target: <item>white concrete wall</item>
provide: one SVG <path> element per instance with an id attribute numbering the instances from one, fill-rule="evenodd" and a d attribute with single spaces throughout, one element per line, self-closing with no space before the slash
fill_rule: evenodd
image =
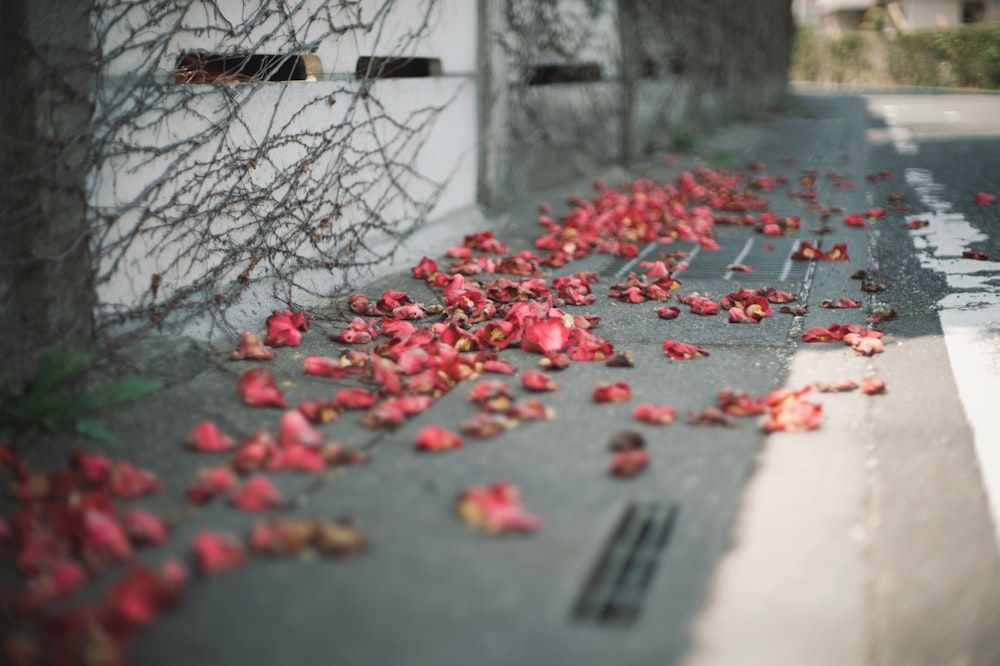
<path id="1" fill-rule="evenodd" d="M 323 75 L 315 82 L 184 85 L 172 81 L 177 56 L 186 51 L 288 53 L 282 34 L 268 38 L 280 17 L 272 15 L 255 34 L 234 39 L 225 23 L 241 24 L 254 9 L 240 0 L 218 0 L 219 15 L 209 12 L 209 4 L 196 2 L 158 20 L 167 40 L 147 30 L 132 38 L 133 27 L 151 25 L 139 4 L 124 13 L 115 7 L 95 29 L 106 34 L 107 64 L 99 81 L 98 104 L 103 111 L 139 108 L 145 100 L 134 92 L 136 73 L 152 67 L 167 96 L 111 136 L 141 147 L 109 158 L 93 173 L 91 200 L 95 211 L 114 210 L 142 197 L 148 185 L 169 176 L 173 182 L 159 197 L 108 221 L 103 244 L 131 239 L 113 266 L 107 258 L 98 271 L 110 277 L 97 287 L 100 303 L 125 310 L 150 303 L 149 285 L 154 273 L 162 277 L 162 291 L 183 287 L 218 264 L 215 239 L 240 240 L 249 218 L 268 212 L 268 201 L 253 201 L 253 216 L 228 209 L 228 215 L 183 220 L 182 209 L 219 193 L 242 188 L 252 200 L 255 187 L 300 166 L 307 147 L 293 143 L 274 147 L 250 169 L 235 169 L 208 182 L 202 175 L 206 163 L 216 167 L 221 154 L 244 159 L 269 137 L 312 130 L 315 142 L 334 135 L 356 155 L 372 149 L 378 143 L 390 146 L 400 161 L 414 163 L 416 175 L 391 174 L 373 161 L 347 178 L 347 182 L 374 182 L 364 195 L 390 219 L 414 208 L 391 193 L 390 177 L 405 180 L 407 193 L 418 199 L 432 195 L 436 183 L 445 185 L 427 219 L 432 220 L 476 203 L 476 3 L 466 0 L 440 0 L 429 16 L 426 33 L 401 54 L 399 46 L 422 20 L 427 0 L 404 0 L 371 30 L 354 30 L 318 39 L 318 29 L 304 21 L 324 0 L 307 0 L 298 14 L 285 22 L 305 47 L 321 59 Z M 358 55 L 435 57 L 441 60 L 443 76 L 417 79 L 384 79 L 371 82 L 371 98 L 383 105 L 371 113 L 389 117 L 372 123 L 358 94 L 363 83 L 352 81 Z M 189 140 L 229 115 L 235 107 L 239 118 L 224 133 L 186 153 L 153 151 L 174 145 L 190 147 Z M 294 180 L 302 185 L 340 168 L 345 155 L 330 151 Z M 334 17 L 338 22 L 372 21 L 384 1 L 364 0 L 353 13 Z M 346 206 L 336 224 L 353 225 L 365 223 L 365 205 Z M 160 209 L 162 215 L 180 222 L 154 231 L 147 228 L 146 208 Z M 177 240 L 184 234 L 198 251 L 178 262 Z M 394 125 L 423 126 L 411 139 Z M 353 123 L 365 122 L 361 129 L 341 126 L 354 106 Z M 295 195 L 292 186 L 274 193 L 275 199 Z M 135 39 L 148 40 L 153 48 L 136 47 Z M 329 276 L 315 275 L 317 291 Z M 236 265 L 229 276 L 233 280 L 243 268 Z M 136 238 L 132 231 L 141 227 L 146 230 Z M 332 106 L 324 101 L 330 95 L 337 101 Z M 176 32 L 176 25 L 196 29 Z M 297 250 L 308 255 L 307 245 Z"/>

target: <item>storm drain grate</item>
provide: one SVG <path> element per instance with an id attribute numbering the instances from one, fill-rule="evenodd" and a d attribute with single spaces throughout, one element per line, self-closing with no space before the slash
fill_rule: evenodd
<path id="1" fill-rule="evenodd" d="M 670 537 L 678 511 L 676 504 L 632 503 L 627 506 L 620 521 L 602 552 L 573 609 L 572 616 L 577 621 L 605 624 L 630 624 L 636 620 L 655 575 L 660 557 Z"/>
<path id="2" fill-rule="evenodd" d="M 805 278 L 809 262 L 791 260 L 790 255 L 798 248 L 799 240 L 785 238 L 778 239 L 754 237 L 735 243 L 723 243 L 720 250 L 705 250 L 696 245 L 683 246 L 679 244 L 665 245 L 654 243 L 644 248 L 638 257 L 628 260 L 616 259 L 603 269 L 619 278 L 629 271 L 636 271 L 640 261 L 656 261 L 661 253 L 683 250 L 689 252 L 687 268 L 673 273 L 683 282 L 683 278 L 696 279 L 750 280 L 761 281 L 798 282 Z M 740 264 L 754 268 L 752 272 L 729 270 L 729 265 Z"/>

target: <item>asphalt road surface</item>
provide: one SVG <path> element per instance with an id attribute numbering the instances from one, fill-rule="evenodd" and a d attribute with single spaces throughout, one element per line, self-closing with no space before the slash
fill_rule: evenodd
<path id="1" fill-rule="evenodd" d="M 740 226 L 718 227 L 719 251 L 695 251 L 694 245 L 641 247 L 641 260 L 678 247 L 693 251 L 680 290 L 721 297 L 742 287 L 772 287 L 797 294 L 807 315 L 776 314 L 757 325 L 729 324 L 725 315 L 660 320 L 653 304 L 626 305 L 606 297 L 608 286 L 637 268 L 636 263 L 595 254 L 565 269 L 600 271 L 596 304 L 581 309 L 603 317 L 595 332 L 635 357 L 631 369 L 577 362 L 555 376 L 562 389 L 542 398 L 559 416 L 445 454 L 416 454 L 411 445 L 420 426 L 433 423 L 452 428 L 475 411 L 462 385 L 395 431 L 369 431 L 348 414 L 323 427 L 329 438 L 369 450 L 373 461 L 321 479 L 276 473 L 274 483 L 306 515 L 350 516 L 373 544 L 363 556 L 343 562 L 256 559 L 237 571 L 195 581 L 178 610 L 144 629 L 128 650 L 136 664 L 554 665 L 827 666 L 1000 665 L 1000 586 L 996 524 L 990 512 L 1000 494 L 1000 430 L 990 422 L 1000 394 L 996 357 L 1000 331 L 996 262 L 961 258 L 965 249 L 1000 258 L 1000 204 L 976 205 L 977 192 L 1000 193 L 1000 97 L 981 95 L 800 95 L 782 116 L 735 126 L 706 141 L 700 153 L 742 168 L 754 159 L 791 182 L 765 194 L 777 216 L 801 215 L 802 232 L 774 239 Z M 187 511 L 182 491 L 208 459 L 182 451 L 180 444 L 195 422 L 212 419 L 225 431 L 246 438 L 258 427 L 275 428 L 276 412 L 244 407 L 232 387 L 244 364 L 222 362 L 150 399 L 116 409 L 109 424 L 129 445 L 111 453 L 157 472 L 171 491 L 142 501 L 150 509 L 181 517 L 167 546 L 142 555 L 155 563 L 167 553 L 187 557 L 192 535 L 204 528 L 245 534 L 254 518 L 218 503 Z M 809 398 L 823 406 L 823 425 L 815 432 L 763 434 L 755 417 L 731 427 L 688 425 L 683 416 L 712 405 L 725 387 L 755 395 L 865 377 L 886 381 L 886 395 L 815 392 Z M 469 529 L 453 513 L 457 492 L 499 479 L 512 481 L 545 525 L 534 535 L 493 538 Z M 515 250 L 531 247 L 539 232 L 537 204 L 548 201 L 560 216 L 565 198 L 587 185 L 538 195 L 493 220 L 452 220 L 404 249 L 440 258 L 448 246 L 484 223 Z M 328 336 L 347 321 L 332 308 L 330 320 L 317 319 L 298 349 L 282 349 L 270 366 L 291 404 L 331 394 L 332 381 L 301 374 L 304 355 L 336 355 Z M 803 331 L 835 323 L 865 325 L 867 315 L 893 308 L 899 318 L 882 323 L 884 352 L 868 358 L 843 344 L 802 342 Z M 609 439 L 626 428 L 643 432 L 653 464 L 628 481 L 607 474 Z M 430 304 L 441 297 L 407 272 L 411 264 L 364 287 L 370 297 L 392 287 Z M 805 239 L 827 249 L 846 243 L 850 261 L 794 262 L 787 258 Z M 631 417 L 639 401 L 672 405 L 680 417 L 671 426 L 645 426 Z M 835 211 L 822 235 L 823 212 L 788 194 L 809 171 L 816 174 L 816 201 Z M 628 381 L 633 401 L 596 405 L 591 396 L 598 381 Z M 662 351 L 668 337 L 705 347 L 710 357 L 671 362 Z M 673 178 L 679 173 L 660 164 L 607 174 L 612 183 L 638 177 Z M 861 228 L 844 225 L 842 214 L 885 206 L 887 214 Z M 868 295 L 851 275 L 861 269 L 889 289 Z M 846 297 L 865 300 L 863 308 L 834 310 L 819 303 Z M 508 349 L 500 355 L 524 370 L 538 357 Z M 750 264 L 755 272 L 733 271 L 731 264 Z M 27 454 L 43 462 L 42 447 Z"/>

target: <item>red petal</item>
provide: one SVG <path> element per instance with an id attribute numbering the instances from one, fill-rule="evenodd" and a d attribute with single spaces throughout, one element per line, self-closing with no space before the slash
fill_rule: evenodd
<path id="1" fill-rule="evenodd" d="M 974 200 L 975 204 L 980 205 L 989 205 L 995 203 L 996 199 L 994 195 L 983 192 L 979 192 L 975 195 Z"/>
<path id="2" fill-rule="evenodd" d="M 549 319 L 531 323 L 526 326 L 522 334 L 521 347 L 522 351 L 546 354 L 554 354 L 565 350 L 569 342 L 570 332 L 560 319 Z"/>
<path id="3" fill-rule="evenodd" d="M 264 344 L 271 347 L 277 347 L 298 346 L 301 341 L 301 333 L 295 322 L 293 322 L 292 315 L 285 313 L 272 314 L 267 320 L 267 333 L 264 340 Z"/>
<path id="4" fill-rule="evenodd" d="M 308 356 L 304 362 L 304 372 L 309 375 L 329 378 L 334 379 L 343 379 L 348 373 L 348 369 L 341 365 L 339 360 L 326 357 L 314 356 Z"/>
<path id="5" fill-rule="evenodd" d="M 882 394 L 886 393 L 886 386 L 884 381 L 874 377 L 867 376 L 862 379 L 861 390 L 863 394 L 870 395 Z"/>
<path id="6" fill-rule="evenodd" d="M 697 358 L 710 356 L 709 351 L 691 344 L 667 339 L 664 343 L 663 348 L 666 355 L 672 359 L 677 360 L 688 360 Z"/>
<path id="7" fill-rule="evenodd" d="M 656 309 L 657 314 L 660 318 L 669 320 L 678 317 L 680 313 L 680 309 L 675 306 L 665 306 Z"/>
<path id="8" fill-rule="evenodd" d="M 204 504 L 219 495 L 228 491 L 235 485 L 236 479 L 231 469 L 227 467 L 217 467 L 199 471 L 196 482 L 187 488 L 186 495 L 188 500 L 196 504 Z"/>
<path id="9" fill-rule="evenodd" d="M 122 515 L 121 524 L 132 542 L 138 545 L 160 545 L 166 541 L 167 533 L 166 526 L 160 518 L 150 512 L 137 508 L 130 508 Z"/>
<path id="10" fill-rule="evenodd" d="M 236 446 L 236 440 L 221 432 L 215 423 L 207 421 L 196 425 L 189 434 L 185 441 L 185 446 L 190 449 L 205 452 L 217 452 L 228 451 Z"/>
<path id="11" fill-rule="evenodd" d="M 470 526 L 494 535 L 513 532 L 528 533 L 536 531 L 541 527 L 541 519 L 525 510 L 520 503 L 520 495 L 517 488 L 505 482 L 495 482 L 489 486 L 468 488 L 459 497 L 456 508 L 458 515 Z"/>
<path id="12" fill-rule="evenodd" d="M 246 404 L 250 406 L 271 406 L 283 408 L 287 407 L 284 396 L 275 383 L 274 378 L 269 370 L 262 368 L 254 368 L 244 373 L 238 378 L 236 386 Z"/>
<path id="13" fill-rule="evenodd" d="M 627 478 L 634 477 L 648 466 L 650 462 L 649 454 L 643 449 L 631 449 L 614 454 L 611 458 L 609 465 L 609 472 L 615 476 Z"/>
<path id="14" fill-rule="evenodd" d="M 521 383 L 523 387 L 531 391 L 536 391 L 540 392 L 549 391 L 555 391 L 559 390 L 559 385 L 548 375 L 538 370 L 528 369 L 521 374 Z"/>
<path id="15" fill-rule="evenodd" d="M 345 388 L 337 391 L 334 399 L 339 407 L 346 410 L 359 409 L 367 409 L 375 405 L 378 399 L 377 395 L 365 389 L 357 388 Z"/>
<path id="16" fill-rule="evenodd" d="M 242 334 L 237 350 L 230 354 L 230 360 L 256 360 L 267 361 L 274 359 L 274 353 L 266 349 L 260 337 L 256 332 L 251 331 L 247 331 Z"/>
<path id="17" fill-rule="evenodd" d="M 428 451 L 432 452 L 449 450 L 461 447 L 463 443 L 462 437 L 444 428 L 434 425 L 428 425 L 421 428 L 415 440 L 414 447 L 417 451 Z"/>
<path id="18" fill-rule="evenodd" d="M 297 444 L 311 446 L 317 446 L 322 443 L 325 437 L 324 433 L 313 428 L 302 412 L 295 410 L 289 410 L 282 415 L 278 437 L 278 444 L 283 447 Z"/>
<path id="19" fill-rule="evenodd" d="M 254 476 L 247 480 L 230 497 L 230 505 L 244 511 L 256 512 L 274 509 L 281 505 L 282 499 L 276 488 L 268 478 L 263 476 Z"/>
<path id="20" fill-rule="evenodd" d="M 629 385 L 623 381 L 618 381 L 613 384 L 602 382 L 598 384 L 593 393 L 593 400 L 598 403 L 614 403 L 626 401 L 631 399 L 631 393 Z"/>
<path id="21" fill-rule="evenodd" d="M 651 403 L 643 403 L 636 406 L 633 415 L 637 420 L 656 425 L 666 425 L 674 422 L 676 415 L 676 409 L 672 407 L 658 405 Z"/>
<path id="22" fill-rule="evenodd" d="M 120 462 L 113 466 L 110 477 L 109 489 L 112 494 L 123 499 L 136 499 L 148 494 L 159 492 L 164 488 L 162 482 L 152 473 L 138 468 L 126 462 Z"/>
<path id="23" fill-rule="evenodd" d="M 242 566 L 246 560 L 246 553 L 240 544 L 230 536 L 204 530 L 195 536 L 193 544 L 194 554 L 200 571 L 207 576 Z"/>

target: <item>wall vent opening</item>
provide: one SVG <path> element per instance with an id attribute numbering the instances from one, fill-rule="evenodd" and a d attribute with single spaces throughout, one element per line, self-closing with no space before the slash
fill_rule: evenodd
<path id="1" fill-rule="evenodd" d="M 599 63 L 586 62 L 573 64 L 549 64 L 535 65 L 528 68 L 525 76 L 528 86 L 534 86 L 564 83 L 581 83 L 602 81 L 602 67 Z"/>
<path id="2" fill-rule="evenodd" d="M 391 57 L 362 56 L 356 61 L 355 79 L 420 78 L 439 76 L 443 73 L 440 58 L 411 57 L 413 58 Z"/>
<path id="3" fill-rule="evenodd" d="M 174 76 L 177 81 L 187 84 L 221 83 L 315 81 L 322 72 L 319 57 L 312 55 L 249 54 L 213 54 L 194 52 L 181 54 L 178 58 L 174 70 Z"/>

